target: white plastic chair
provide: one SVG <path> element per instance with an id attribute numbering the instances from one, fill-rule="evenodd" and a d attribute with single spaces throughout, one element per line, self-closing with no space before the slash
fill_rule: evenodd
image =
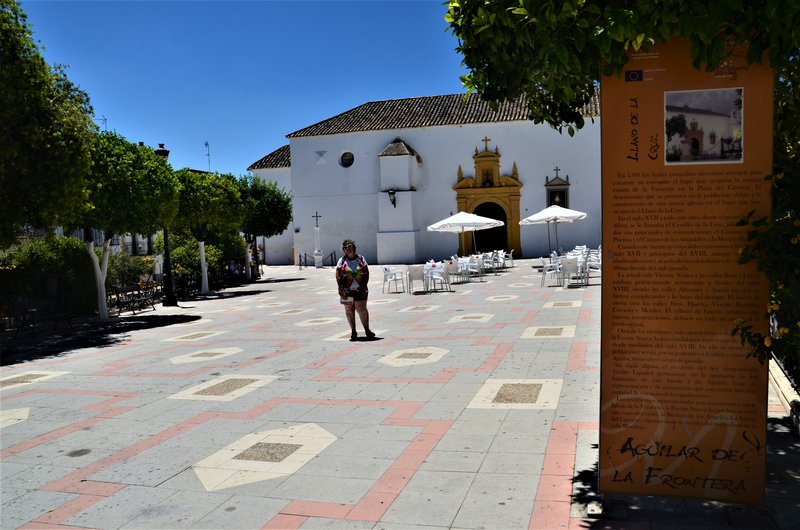
<path id="1" fill-rule="evenodd" d="M 470 258 L 468 257 L 458 257 L 457 260 L 457 277 L 463 281 L 468 283 L 470 280 L 469 266 Z"/>
<path id="2" fill-rule="evenodd" d="M 452 285 L 453 283 L 460 282 L 464 281 L 464 277 L 462 274 L 460 266 L 457 259 L 445 263 L 445 272 L 447 276 L 448 282 Z"/>
<path id="3" fill-rule="evenodd" d="M 548 277 L 552 278 L 553 277 L 559 278 L 560 274 L 559 261 L 551 257 L 549 258 L 541 257 L 542 268 L 541 285 L 543 288 Z"/>
<path id="4" fill-rule="evenodd" d="M 514 249 L 512 249 L 506 253 L 505 254 L 504 258 L 506 266 L 514 267 L 514 263 L 513 256 Z"/>
<path id="5" fill-rule="evenodd" d="M 428 283 L 430 290 L 436 290 L 437 281 L 443 290 L 450 290 L 450 287 L 448 277 L 446 273 L 444 263 L 438 262 L 440 263 L 432 263 L 427 270 L 428 278 Z"/>
<path id="6" fill-rule="evenodd" d="M 578 257 L 566 257 L 561 259 L 561 280 L 564 287 L 575 285 L 581 286 L 584 285 L 584 278 L 579 268 Z"/>
<path id="7" fill-rule="evenodd" d="M 394 283 L 395 293 L 400 292 L 398 289 L 398 281 L 402 287 L 405 293 L 405 283 L 404 276 L 403 272 L 397 271 L 393 271 L 387 266 L 383 266 L 384 278 L 383 277 L 382 293 L 385 292 L 385 288 L 387 283 L 389 284 L 389 288 L 391 289 L 391 284 Z"/>
<path id="8" fill-rule="evenodd" d="M 474 275 L 479 277 L 481 282 L 483 279 L 483 274 L 481 260 L 481 256 L 471 255 L 469 259 L 467 268 L 467 272 L 470 277 Z"/>
<path id="9" fill-rule="evenodd" d="M 427 282 L 425 276 L 424 265 L 409 265 L 407 268 L 406 277 L 408 288 L 408 293 L 412 295 L 415 291 L 413 286 L 416 281 L 421 281 L 423 284 L 423 290 L 427 292 Z"/>

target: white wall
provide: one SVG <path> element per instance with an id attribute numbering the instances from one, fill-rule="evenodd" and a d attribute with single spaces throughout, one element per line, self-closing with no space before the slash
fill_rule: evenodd
<path id="1" fill-rule="evenodd" d="M 293 234 L 294 229 L 291 223 L 285 231 L 278 235 L 266 239 L 263 246 L 265 255 L 267 265 L 279 265 L 292 264 L 293 260 L 292 256 Z M 252 171 L 254 176 L 265 181 L 271 181 L 275 183 L 278 188 L 291 193 L 291 172 L 290 168 L 276 168 L 274 169 L 257 169 Z M 260 247 L 262 243 L 262 237 L 258 236 L 258 243 Z"/>
<path id="2" fill-rule="evenodd" d="M 521 218 L 546 208 L 545 176 L 554 177 L 553 167 L 559 166 L 561 178 L 570 177 L 570 208 L 587 212 L 587 219 L 559 226 L 559 244 L 566 249 L 582 243 L 594 247 L 600 243 L 601 231 L 600 202 L 600 120 L 595 120 L 571 138 L 544 125 L 536 125 L 532 122 L 511 122 L 379 131 L 291 139 L 292 159 L 291 176 L 295 215 L 295 248 L 310 255 L 314 250 L 314 213 L 320 213 L 320 246 L 325 256 L 334 250 L 341 256 L 340 245 L 343 239 L 352 238 L 370 263 L 377 262 L 377 233 L 379 229 L 379 209 L 392 208 L 385 193 L 381 193 L 379 153 L 398 136 L 421 155 L 421 164 L 412 168 L 416 185 L 415 200 L 417 249 L 404 249 L 405 263 L 447 257 L 457 249 L 457 235 L 427 232 L 426 227 L 456 211 L 456 193 L 453 189 L 460 164 L 465 177 L 473 177 L 475 147 L 483 151 L 482 137 L 489 136 L 489 150 L 499 147 L 501 158 L 501 174 L 510 175 L 515 162 L 523 185 L 520 204 Z M 514 257 L 531 257 L 547 254 L 546 226 L 520 226 L 522 249 L 516 249 Z M 339 158 L 344 151 L 351 151 L 356 159 L 350 168 L 340 167 Z M 410 194 L 397 193 L 398 211 Z M 395 212 L 383 210 L 383 220 Z M 316 151 L 326 151 L 321 158 Z M 402 260 L 399 251 L 394 257 Z"/>

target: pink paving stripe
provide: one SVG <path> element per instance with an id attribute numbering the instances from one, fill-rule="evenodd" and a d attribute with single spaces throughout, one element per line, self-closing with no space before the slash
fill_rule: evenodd
<path id="1" fill-rule="evenodd" d="M 396 498 L 399 493 L 381 492 L 370 490 L 348 514 L 346 519 L 351 520 L 368 521 L 372 522 L 380 520 L 383 515 Z"/>
<path id="2" fill-rule="evenodd" d="M 592 323 L 592 310 L 587 308 L 585 309 L 581 309 L 579 313 L 578 323 L 581 324 Z"/>
<path id="3" fill-rule="evenodd" d="M 267 522 L 262 528 L 262 530 L 296 530 L 309 518 L 304 516 L 284 515 L 280 514 Z"/>
<path id="4" fill-rule="evenodd" d="M 521 322 L 525 325 L 530 325 L 535 319 L 538 316 L 539 312 L 538 310 L 532 310 L 527 312 L 525 316 L 521 319 Z"/>
<path id="5" fill-rule="evenodd" d="M 29 524 L 57 524 L 87 509 L 98 502 L 104 500 L 105 496 L 87 495 L 81 495 L 42 515 Z"/>
<path id="6" fill-rule="evenodd" d="M 577 449 L 578 430 L 599 430 L 599 422 L 554 422 L 545 455 L 544 463 L 528 530 L 571 528 L 586 528 L 583 519 L 570 520 L 570 513 L 573 490 L 573 479 L 575 472 L 575 457 Z"/>
<path id="7" fill-rule="evenodd" d="M 529 530 L 543 530 L 564 529 L 569 528 L 570 520 L 570 502 L 539 501 L 537 494 L 537 500 L 535 504 L 530 523 Z"/>
<path id="8" fill-rule="evenodd" d="M 341 504 L 317 501 L 313 501 L 293 500 L 281 512 L 278 516 L 287 515 L 291 515 L 309 517 L 317 517 L 337 519 L 344 519 L 353 507 L 353 504 Z"/>
<path id="9" fill-rule="evenodd" d="M 574 465 L 576 449 L 578 424 L 569 422 L 555 422 L 552 427 L 546 451 L 542 473 L 540 477 L 533 509 L 529 526 L 529 530 L 549 528 L 568 528 L 570 521 L 570 506 L 572 494 L 572 482 L 571 478 L 574 474 Z"/>
<path id="10" fill-rule="evenodd" d="M 578 428 L 577 423 L 567 422 L 554 422 L 552 426 L 545 455 L 555 455 L 559 454 L 568 455 L 574 455 L 577 441 L 577 432 Z"/>
<path id="11" fill-rule="evenodd" d="M 567 361 L 566 370 L 569 371 L 586 371 L 595 372 L 599 371 L 599 367 L 587 367 L 585 363 L 586 359 L 586 354 L 588 346 L 588 341 L 580 340 L 573 340 Z"/>

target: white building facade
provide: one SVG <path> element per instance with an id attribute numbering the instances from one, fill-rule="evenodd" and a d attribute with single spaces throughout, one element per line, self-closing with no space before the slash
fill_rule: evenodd
<path id="1" fill-rule="evenodd" d="M 565 249 L 584 244 L 596 248 L 601 242 L 600 124 L 597 103 L 586 107 L 587 125 L 572 137 L 528 120 L 524 105 L 512 102 L 501 105 L 496 112 L 474 95 L 465 100 L 462 94 L 370 102 L 286 136 L 291 142 L 249 166 L 255 176 L 273 181 L 293 194 L 293 224 L 283 234 L 265 241 L 267 264 L 292 263 L 319 250 L 326 257 L 335 252 L 339 256 L 342 239 L 355 239 L 359 251 L 372 264 L 416 263 L 475 251 L 514 250 L 514 257 L 537 257 L 548 253 L 548 227 L 544 225 L 519 226 L 519 220 L 554 203 L 588 213 L 587 219 L 559 226 L 559 246 Z M 462 240 L 456 234 L 427 231 L 426 227 L 460 210 L 503 220 L 507 226 L 475 233 L 475 246 L 470 235 Z M 314 237 L 318 231 L 319 249 Z"/>

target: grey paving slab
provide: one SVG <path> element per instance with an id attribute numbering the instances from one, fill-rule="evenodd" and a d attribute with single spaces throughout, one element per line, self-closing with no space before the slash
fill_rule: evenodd
<path id="1" fill-rule="evenodd" d="M 113 495 L 101 500 L 68 520 L 69 524 L 93 528 L 119 528 L 127 524 L 133 519 L 156 505 L 163 500 L 173 495 L 176 491 L 168 489 L 138 486 L 128 486 Z"/>
<path id="2" fill-rule="evenodd" d="M 377 527 L 371 522 L 323 518 L 312 518 L 303 523 L 300 528 L 304 530 L 369 530 Z"/>
<path id="3" fill-rule="evenodd" d="M 338 477 L 370 480 L 374 482 L 381 477 L 394 462 L 394 459 L 357 456 L 346 456 L 326 454 L 313 459 L 297 471 L 297 475 L 315 476 Z"/>
<path id="4" fill-rule="evenodd" d="M 530 501 L 502 499 L 488 493 L 482 493 L 478 495 L 467 495 L 453 523 L 453 527 L 468 529 L 482 529 L 489 530 L 504 529 L 527 528 L 531 518 L 532 506 Z"/>
<path id="5" fill-rule="evenodd" d="M 190 451 L 183 447 L 169 448 L 165 447 L 149 449 L 118 464 L 109 467 L 95 474 L 90 478 L 94 480 L 155 487 L 187 468 L 207 455 L 202 449 L 195 451 Z"/>
<path id="6" fill-rule="evenodd" d="M 436 446 L 437 450 L 448 451 L 467 451 L 484 453 L 488 451 L 494 442 L 495 438 L 494 434 L 465 434 L 463 433 L 455 434 L 447 433 Z"/>
<path id="7" fill-rule="evenodd" d="M 513 434 L 511 435 L 499 435 L 495 436 L 489 449 L 489 453 L 499 453 L 512 455 L 521 454 L 542 454 L 546 449 L 548 437 L 544 436 L 530 436 Z"/>
<path id="8" fill-rule="evenodd" d="M 333 477 L 329 476 L 297 474 L 288 477 L 272 491 L 271 496 L 286 499 L 299 499 L 326 502 L 331 502 L 339 504 L 350 504 L 358 502 L 369 490 L 374 484 L 374 480 L 365 478 L 352 478 L 339 476 Z"/>
<path id="9" fill-rule="evenodd" d="M 521 473 L 539 475 L 543 466 L 545 455 L 544 451 L 534 453 L 487 453 L 484 458 L 480 470 L 481 473 L 503 474 L 517 474 Z"/>
<path id="10" fill-rule="evenodd" d="M 95 462 L 115 453 L 113 449 L 99 449 L 86 444 L 75 444 L 70 441 L 55 440 L 55 441 L 38 445 L 27 450 L 18 453 L 13 457 L 14 461 L 45 462 L 49 465 L 68 468 L 79 468 Z"/>
<path id="11" fill-rule="evenodd" d="M 72 467 L 56 466 L 49 463 L 37 461 L 32 463 L 23 461 L 19 464 L 27 466 L 24 470 L 7 476 L 3 474 L 1 484 L 3 489 L 7 487 L 29 490 L 36 490 L 42 486 L 67 475 L 77 470 L 77 467 Z M 13 457 L 8 459 L 13 463 Z"/>
<path id="12" fill-rule="evenodd" d="M 411 525 L 441 525 L 447 527 L 451 526 L 475 477 L 473 473 L 433 471 L 418 471 L 384 516 L 382 522 L 390 524 L 397 523 Z"/>
<path id="13" fill-rule="evenodd" d="M 61 492 L 37 491 L 29 491 L 21 495 L 13 498 L 9 502 L 3 503 L 0 507 L 0 528 L 17 528 L 35 519 L 51 510 L 51 506 L 63 503 L 75 498 L 75 495 Z"/>
<path id="14" fill-rule="evenodd" d="M 451 471 L 458 472 L 477 473 L 481 468 L 486 455 L 482 452 L 464 451 L 455 451 L 436 449 L 430 453 L 420 467 L 420 471 Z"/>
<path id="15" fill-rule="evenodd" d="M 192 525 L 191 528 L 211 530 L 239 530 L 243 528 L 260 528 L 268 521 L 280 512 L 287 501 L 280 499 L 266 499 L 255 497 L 250 497 L 240 496 L 232 497 L 227 501 L 221 504 L 201 519 Z"/>
<path id="16" fill-rule="evenodd" d="M 143 511 L 120 528 L 138 529 L 149 528 L 160 530 L 164 528 L 164 522 L 169 521 L 170 528 L 190 528 L 207 515 L 229 499 L 229 495 L 214 493 L 199 494 L 195 492 L 182 492 L 178 491 Z"/>

